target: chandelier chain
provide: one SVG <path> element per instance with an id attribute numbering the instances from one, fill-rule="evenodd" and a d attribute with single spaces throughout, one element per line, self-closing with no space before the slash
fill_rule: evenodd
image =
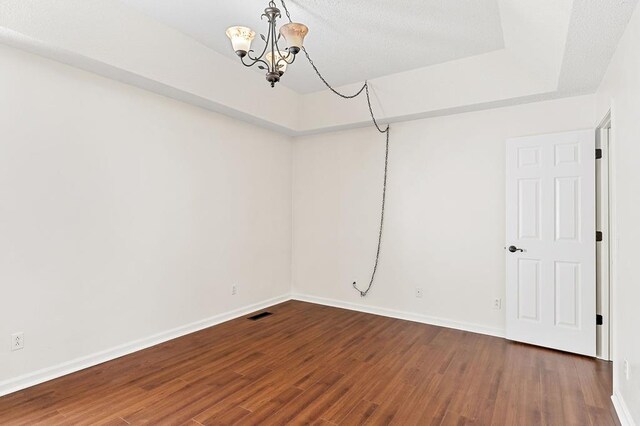
<path id="1" fill-rule="evenodd" d="M 365 81 L 364 90 L 365 88 L 366 94 L 367 102 L 372 121 L 376 128 L 380 133 L 384 133 L 389 131 L 390 127 L 387 123 L 387 127 L 383 129 L 378 123 L 376 119 L 373 111 L 372 104 L 370 97 L 369 88 L 368 82 Z"/>
<path id="2" fill-rule="evenodd" d="M 324 78 L 311 58 L 305 46 L 300 47 L 304 52 L 307 59 L 317 75 L 327 88 L 337 95 L 345 99 L 352 99 L 357 97 L 364 91 L 368 84 L 366 80 L 362 87 L 353 95 L 346 95 L 338 91 L 330 85 L 326 79 Z M 290 23 L 293 23 L 290 13 L 286 5 L 285 0 L 280 0 L 287 17 Z"/>
<path id="3" fill-rule="evenodd" d="M 365 92 L 369 111 L 372 121 L 378 132 L 385 134 L 385 153 L 384 174 L 382 195 L 381 212 L 377 247 L 374 265 L 369 284 L 365 290 L 360 290 L 355 281 L 353 284 L 354 289 L 360 293 L 361 297 L 366 297 L 372 287 L 376 274 L 379 262 L 385 213 L 386 196 L 387 188 L 388 165 L 389 151 L 390 127 L 388 123 L 385 128 L 380 126 L 374 114 L 369 89 L 368 81 L 365 81 L 362 87 L 353 95 L 346 95 L 333 88 L 322 75 L 311 58 L 306 48 L 302 46 L 305 55 L 310 64 L 319 78 L 325 85 L 329 89 L 335 94 L 345 99 L 353 99 Z M 289 22 L 293 23 L 290 13 L 285 3 L 285 0 L 280 0 Z"/>

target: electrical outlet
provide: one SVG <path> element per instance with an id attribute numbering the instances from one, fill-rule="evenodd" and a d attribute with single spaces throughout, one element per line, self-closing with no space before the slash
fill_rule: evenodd
<path id="1" fill-rule="evenodd" d="M 233 284 L 235 285 L 232 285 L 232 289 L 231 294 L 233 295 L 237 295 L 238 289 L 237 290 L 237 285 Z"/>
<path id="2" fill-rule="evenodd" d="M 416 294 L 415 292 L 416 298 L 422 298 L 423 296 L 423 289 L 421 288 L 416 288 Z"/>
<path id="3" fill-rule="evenodd" d="M 626 360 L 623 361 L 624 375 L 626 379 L 626 380 L 630 380 L 630 369 L 629 362 Z"/>
<path id="4" fill-rule="evenodd" d="M 493 300 L 493 309 L 496 310 L 501 310 L 502 304 L 502 300 L 499 298 L 497 298 Z"/>
<path id="5" fill-rule="evenodd" d="M 24 333 L 20 332 L 19 333 L 15 333 L 11 335 L 11 350 L 13 351 L 20 350 L 24 348 Z"/>

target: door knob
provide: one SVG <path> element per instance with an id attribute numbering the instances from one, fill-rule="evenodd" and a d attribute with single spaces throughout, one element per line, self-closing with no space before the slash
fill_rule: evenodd
<path id="1" fill-rule="evenodd" d="M 524 252 L 524 250 L 520 248 L 516 248 L 518 247 L 512 245 L 508 247 L 509 252 L 514 253 L 519 251 L 520 252 Z"/>

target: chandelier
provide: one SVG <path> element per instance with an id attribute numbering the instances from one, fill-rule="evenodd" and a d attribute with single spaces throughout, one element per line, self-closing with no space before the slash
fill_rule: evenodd
<path id="1" fill-rule="evenodd" d="M 287 66 L 292 64 L 303 46 L 303 41 L 309 30 L 304 24 L 292 22 L 284 25 L 276 32 L 276 20 L 281 17 L 280 11 L 272 0 L 262 14 L 261 19 L 266 18 L 269 24 L 268 35 L 259 34 L 266 45 L 259 56 L 254 56 L 255 52 L 250 48 L 256 33 L 249 28 L 241 26 L 234 26 L 227 29 L 226 34 L 229 38 L 235 52 L 240 58 L 242 63 L 247 67 L 251 67 L 257 64 L 259 69 L 266 70 L 266 80 L 274 87 L 280 80 L 286 70 Z M 279 45 L 280 37 L 284 37 L 288 47 L 281 49 Z"/>

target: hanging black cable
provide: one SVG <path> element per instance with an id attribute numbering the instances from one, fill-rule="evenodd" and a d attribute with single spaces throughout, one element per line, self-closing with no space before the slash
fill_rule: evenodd
<path id="1" fill-rule="evenodd" d="M 383 184 L 380 222 L 378 239 L 375 260 L 373 269 L 369 283 L 365 290 L 360 290 L 355 281 L 353 284 L 354 289 L 360 293 L 361 297 L 365 297 L 372 287 L 378 267 L 381 248 L 385 211 L 388 165 L 389 147 L 390 127 L 388 124 L 385 129 L 379 125 L 374 114 L 370 97 L 368 81 L 365 81 L 362 87 L 353 95 L 346 95 L 333 88 L 322 75 L 311 58 L 306 48 L 302 46 L 304 52 L 306 57 L 317 75 L 327 88 L 340 97 L 346 99 L 353 99 L 365 92 L 369 111 L 372 121 L 378 131 L 386 135 L 385 150 L 384 177 Z M 284 0 L 280 0 L 289 22 L 293 22 L 290 14 Z"/>

